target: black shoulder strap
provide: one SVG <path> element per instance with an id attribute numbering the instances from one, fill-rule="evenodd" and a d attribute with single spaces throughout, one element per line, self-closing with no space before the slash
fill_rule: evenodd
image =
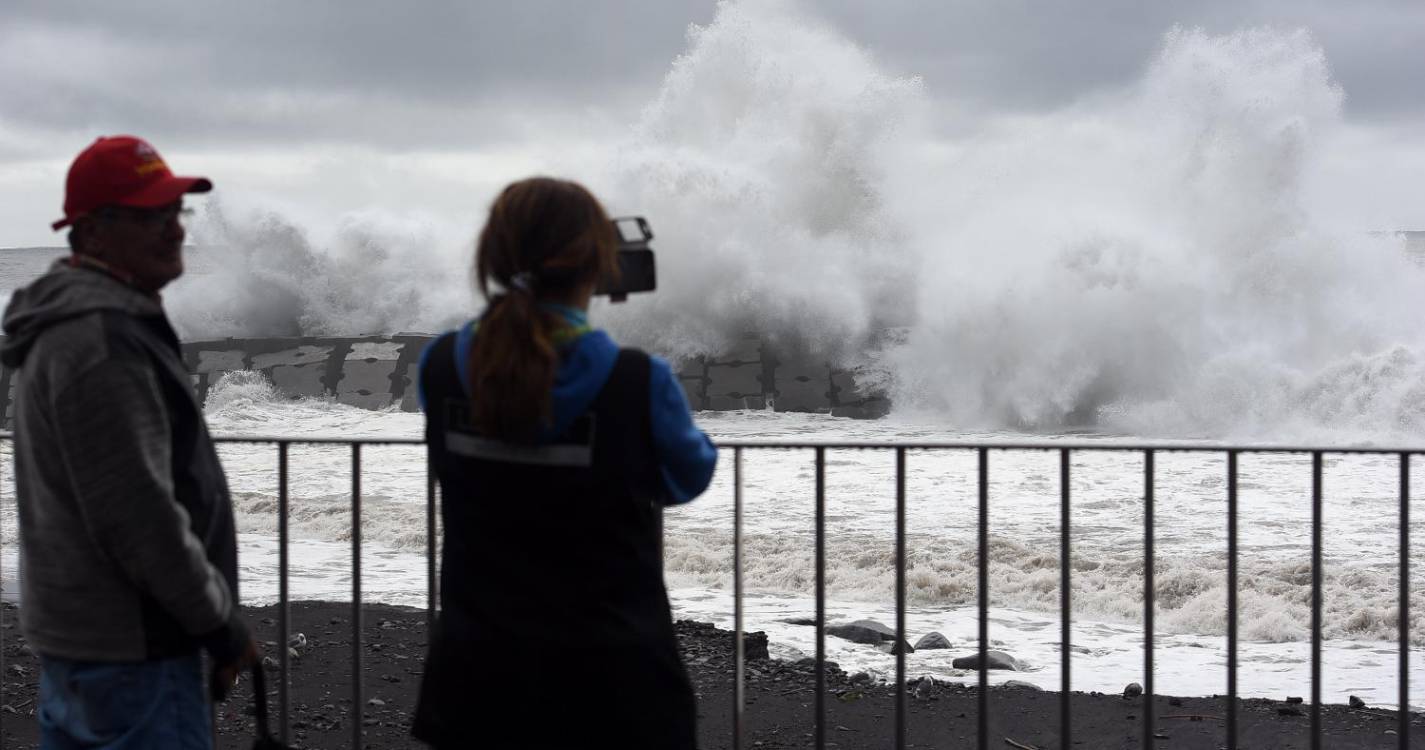
<path id="1" fill-rule="evenodd" d="M 650 360 L 647 354 L 638 349 L 624 348 L 619 353 L 609 377 L 599 396 L 599 400 L 618 404 L 634 413 L 648 414 L 650 398 Z"/>
<path id="2" fill-rule="evenodd" d="M 444 399 L 452 391 L 458 392 L 462 387 L 459 381 L 459 371 L 454 360 L 456 333 L 444 333 L 431 345 L 432 349 L 425 359 L 425 365 L 418 374 L 421 391 L 426 401 L 425 405 L 428 413 L 439 408 L 438 400 Z"/>

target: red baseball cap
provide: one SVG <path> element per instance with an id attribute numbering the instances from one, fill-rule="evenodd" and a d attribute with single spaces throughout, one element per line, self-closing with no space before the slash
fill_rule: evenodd
<path id="1" fill-rule="evenodd" d="M 203 193 L 212 189 L 212 183 L 205 177 L 175 177 L 155 149 L 144 140 L 131 136 L 101 137 L 76 157 L 68 172 L 64 207 L 65 217 L 53 223 L 52 228 L 57 231 L 99 207 L 112 205 L 142 208 L 156 208 L 172 203 L 187 193 Z"/>

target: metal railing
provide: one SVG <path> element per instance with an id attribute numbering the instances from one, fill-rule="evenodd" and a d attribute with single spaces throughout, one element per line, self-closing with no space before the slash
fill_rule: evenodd
<path id="1" fill-rule="evenodd" d="M 1396 456 L 1399 464 L 1398 747 L 1409 747 L 1409 476 L 1411 456 L 1425 452 L 1416 448 L 1336 448 L 1285 446 L 1200 446 L 1169 444 L 1115 444 L 1056 441 L 1024 442 L 784 442 L 730 439 L 718 445 L 732 451 L 733 499 L 734 672 L 732 746 L 743 748 L 745 693 L 743 542 L 743 464 L 746 451 L 810 450 L 815 460 L 815 647 L 814 741 L 818 750 L 826 746 L 826 582 L 825 577 L 826 451 L 895 451 L 895 588 L 896 616 L 895 749 L 906 746 L 905 614 L 906 608 L 906 481 L 908 452 L 972 452 L 977 458 L 978 687 L 977 748 L 989 748 L 988 714 L 990 455 L 1005 452 L 1058 452 L 1060 472 L 1060 636 L 1059 747 L 1072 747 L 1071 638 L 1071 456 L 1083 453 L 1135 453 L 1143 455 L 1144 627 L 1144 689 L 1142 719 L 1142 747 L 1154 747 L 1154 523 L 1155 457 L 1162 452 L 1226 455 L 1227 613 L 1226 748 L 1238 748 L 1238 459 L 1241 454 L 1302 454 L 1311 456 L 1311 670 L 1310 747 L 1321 748 L 1322 556 L 1322 456 L 1358 454 Z M 362 747 L 363 715 L 362 689 L 361 490 L 362 448 L 374 445 L 422 445 L 420 439 L 244 437 L 216 438 L 223 444 L 274 444 L 278 452 L 279 642 L 281 676 L 278 682 L 278 714 L 281 740 L 289 741 L 289 539 L 288 453 L 291 445 L 342 445 L 351 447 L 352 577 L 352 747 Z M 438 605 L 436 545 L 437 517 L 436 480 L 427 465 L 426 499 L 428 627 L 434 627 Z"/>

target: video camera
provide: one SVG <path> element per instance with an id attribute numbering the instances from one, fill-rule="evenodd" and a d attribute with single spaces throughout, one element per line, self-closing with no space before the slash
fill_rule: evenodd
<path id="1" fill-rule="evenodd" d="M 608 296 L 611 302 L 624 302 L 630 293 L 654 291 L 656 287 L 656 271 L 654 255 L 649 243 L 653 238 L 653 233 L 644 217 L 619 217 L 612 220 L 619 242 L 617 257 L 619 272 L 617 278 L 610 276 L 601 279 L 595 289 L 595 294 Z"/>

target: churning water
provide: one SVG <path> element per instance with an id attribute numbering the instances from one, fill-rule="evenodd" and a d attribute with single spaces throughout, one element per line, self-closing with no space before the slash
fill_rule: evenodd
<path id="1" fill-rule="evenodd" d="M 1325 695 L 1338 703 L 1352 693 L 1378 705 L 1394 702 L 1396 463 L 1393 457 L 1341 457 L 1325 461 Z M 1225 691 L 1225 457 L 1208 454 L 1159 454 L 1156 469 L 1157 684 L 1164 693 L 1209 694 Z M 1247 456 L 1240 461 L 1242 692 L 1281 697 L 1309 691 L 1310 459 L 1304 456 Z M 1135 453 L 1079 453 L 1073 461 L 1073 592 L 1076 689 L 1114 691 L 1141 677 L 1143 458 Z M 991 460 L 991 635 L 995 645 L 1028 662 L 1031 672 L 1003 675 L 1058 686 L 1058 458 L 1052 453 L 993 453 Z M 909 670 L 955 677 L 949 661 L 975 649 L 976 555 L 976 458 L 968 451 L 912 452 L 908 458 L 908 627 L 911 638 L 938 629 L 956 648 L 910 654 Z M 775 651 L 784 656 L 814 653 L 813 629 L 784 622 L 813 614 L 814 490 L 810 451 L 748 450 L 744 460 L 746 627 L 769 631 Z M 830 621 L 870 617 L 894 624 L 894 457 L 891 451 L 830 451 L 827 460 L 827 585 Z M 425 470 L 420 447 L 367 448 L 363 476 L 364 587 L 370 600 L 425 605 Z M 344 600 L 350 593 L 350 450 L 294 447 L 291 463 L 294 596 Z M 666 573 L 678 616 L 731 625 L 732 456 L 725 451 L 712 487 L 701 499 L 666 513 Z M 215 432 L 228 434 L 420 436 L 420 415 L 365 411 L 324 401 L 282 402 L 259 378 L 229 378 L 210 397 L 208 414 Z M 862 422 L 817 415 L 708 411 L 697 418 L 715 438 L 876 441 L 1022 438 L 1010 433 L 963 432 L 905 417 Z M 271 447 L 227 446 L 222 455 L 234 487 L 243 538 L 245 599 L 268 601 L 275 595 L 275 452 Z M 892 656 L 831 637 L 828 656 L 850 669 L 892 672 Z M 1425 618 L 1412 617 L 1412 642 L 1425 642 Z M 1412 591 L 1412 612 L 1425 612 L 1425 596 Z M 1121 439 L 1078 435 L 1073 440 L 1112 444 Z M 1425 548 L 1416 543 L 1412 565 L 1425 565 Z M 1425 679 L 1425 664 L 1415 659 L 1413 682 Z M 1413 499 L 1414 518 L 1425 518 L 1425 503 Z M 548 581 L 549 594 L 558 596 L 560 581 Z"/>

